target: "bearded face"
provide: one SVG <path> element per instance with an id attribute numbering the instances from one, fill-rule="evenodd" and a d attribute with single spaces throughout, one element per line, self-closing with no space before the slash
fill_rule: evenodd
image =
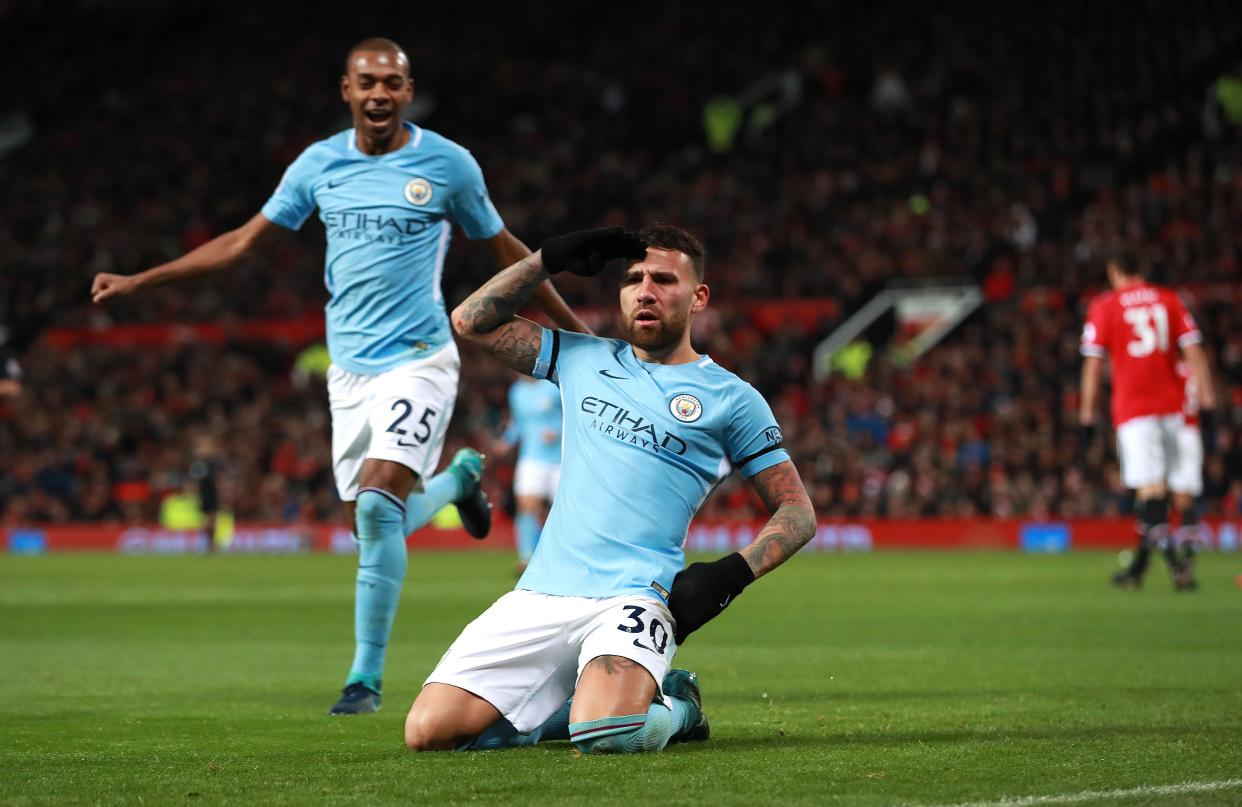
<path id="1" fill-rule="evenodd" d="M 707 287 L 696 281 L 690 259 L 679 251 L 649 247 L 645 258 L 628 266 L 623 276 L 620 291 L 621 325 L 624 336 L 637 350 L 658 354 L 670 352 L 687 341 L 692 314 L 704 308 L 708 299 Z"/>
<path id="2" fill-rule="evenodd" d="M 689 310 L 652 310 L 648 308 L 636 311 L 634 315 L 623 319 L 622 326 L 624 338 L 634 346 L 650 352 L 657 352 L 675 345 L 681 341 L 690 324 Z"/>

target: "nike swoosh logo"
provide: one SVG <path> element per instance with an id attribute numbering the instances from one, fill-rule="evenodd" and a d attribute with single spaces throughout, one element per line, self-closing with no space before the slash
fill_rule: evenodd
<path id="1" fill-rule="evenodd" d="M 630 376 L 613 375 L 607 370 L 599 370 L 599 374 L 614 380 L 629 380 Z"/>
<path id="2" fill-rule="evenodd" d="M 728 595 L 718 606 L 723 609 L 728 605 L 732 598 L 732 595 Z"/>
<path id="3" fill-rule="evenodd" d="M 330 189 L 335 188 L 339 186 L 344 183 L 344 180 L 329 180 L 326 186 Z"/>

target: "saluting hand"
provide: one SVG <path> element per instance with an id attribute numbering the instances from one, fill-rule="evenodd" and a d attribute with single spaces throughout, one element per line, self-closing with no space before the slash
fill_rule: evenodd
<path id="1" fill-rule="evenodd" d="M 549 239 L 542 244 L 540 251 L 544 268 L 550 275 L 565 271 L 587 277 L 593 277 L 601 273 L 608 262 L 622 258 L 642 259 L 646 254 L 647 244 L 637 233 L 627 232 L 618 227 L 612 227 L 578 231 Z"/>

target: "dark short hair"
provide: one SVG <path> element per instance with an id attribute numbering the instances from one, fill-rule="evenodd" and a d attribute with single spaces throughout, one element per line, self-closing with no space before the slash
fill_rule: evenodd
<path id="1" fill-rule="evenodd" d="M 706 250 L 702 243 L 686 230 L 667 223 L 656 222 L 643 229 L 640 234 L 650 247 L 679 251 L 690 258 L 696 282 L 702 283 L 705 272 Z"/>
<path id="2" fill-rule="evenodd" d="M 1140 251 L 1133 244 L 1118 242 L 1108 246 L 1103 253 L 1105 265 L 1114 264 L 1125 275 L 1129 277 L 1141 277 L 1143 273 L 1142 257 Z"/>
<path id="3" fill-rule="evenodd" d="M 345 72 L 347 75 L 356 53 L 363 51 L 393 52 L 402 54 L 406 59 L 407 65 L 409 65 L 409 58 L 404 49 L 394 41 L 383 37 L 370 37 L 358 42 L 349 50 L 345 62 Z"/>

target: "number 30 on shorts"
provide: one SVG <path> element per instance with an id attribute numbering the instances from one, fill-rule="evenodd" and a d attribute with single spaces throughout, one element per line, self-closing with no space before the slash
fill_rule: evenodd
<path id="1" fill-rule="evenodd" d="M 648 633 L 652 646 L 645 645 L 640 638 L 635 638 L 632 643 L 639 648 L 663 655 L 668 645 L 669 631 L 660 619 L 650 616 L 646 624 L 641 616 L 647 612 L 645 608 L 634 605 L 624 605 L 624 609 L 629 612 L 627 617 L 633 624 L 621 624 L 616 627 L 620 630 L 629 633 Z"/>

